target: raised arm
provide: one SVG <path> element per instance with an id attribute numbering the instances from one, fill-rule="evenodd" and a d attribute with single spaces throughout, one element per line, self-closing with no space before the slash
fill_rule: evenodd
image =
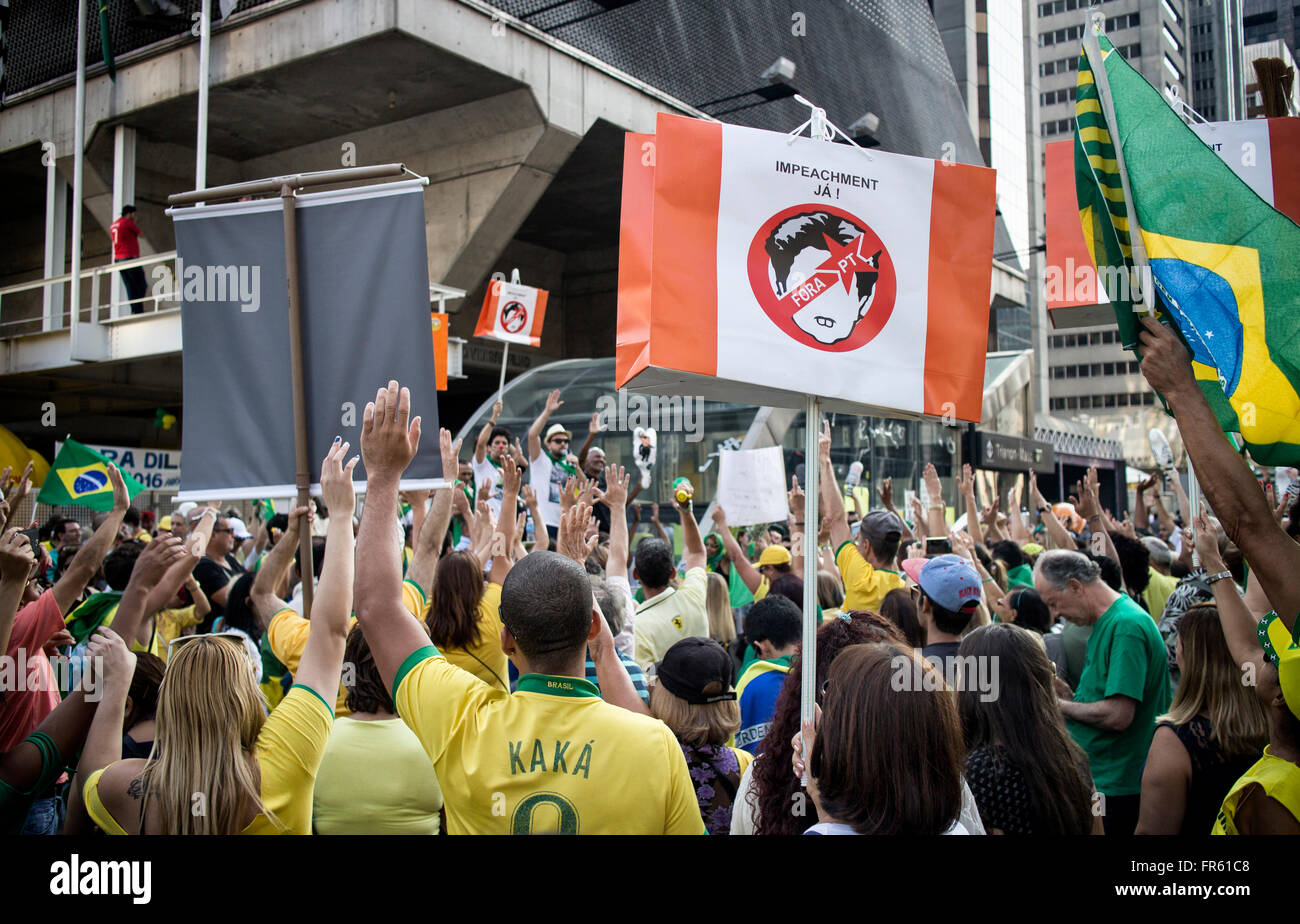
<path id="1" fill-rule="evenodd" d="M 1075 550 L 1075 544 L 1068 531 L 1056 516 L 1050 505 L 1045 500 L 1037 486 L 1037 474 L 1031 471 L 1027 475 L 1030 489 L 1030 498 L 1035 507 L 1048 535 L 1051 547 L 1070 550 Z"/>
<path id="2" fill-rule="evenodd" d="M 122 758 L 124 711 L 137 659 L 121 636 L 110 628 L 100 627 L 90 639 L 88 645 L 88 663 L 94 675 L 93 681 L 100 699 L 86 736 L 69 796 L 68 815 L 64 833 L 69 834 L 85 833 L 90 830 L 90 822 L 84 811 L 81 789 L 87 777 Z"/>
<path id="3" fill-rule="evenodd" d="M 295 551 L 298 547 L 300 534 L 303 523 L 310 520 L 310 506 L 295 507 L 289 512 L 287 528 L 274 547 L 269 551 L 255 577 L 250 590 L 251 605 L 264 631 L 276 613 L 285 607 L 285 602 L 275 592 L 276 586 L 292 564 Z M 333 531 L 335 518 L 331 515 L 328 529 Z M 350 514 L 347 519 L 351 529 Z M 337 443 L 331 450 L 337 449 Z"/>
<path id="4" fill-rule="evenodd" d="M 595 411 L 592 416 L 587 435 L 580 449 L 578 456 L 578 469 L 584 472 L 587 455 L 597 435 L 607 429 L 602 423 L 600 411 Z"/>
<path id="5" fill-rule="evenodd" d="M 524 502 L 534 526 L 534 547 L 532 551 L 547 551 L 549 547 L 549 534 L 544 525 L 536 493 L 530 484 L 521 484 L 521 490 Z M 626 524 L 624 524 L 624 535 L 626 538 Z M 626 560 L 626 547 L 624 547 L 624 555 Z"/>
<path id="6" fill-rule="evenodd" d="M 1300 546 L 1280 529 L 1252 473 L 1226 439 L 1194 377 L 1189 354 L 1175 333 L 1152 318 L 1144 318 L 1141 341 L 1144 357 L 1140 368 L 1150 384 L 1165 397 L 1176 419 L 1185 446 L 1206 497 L 1227 534 L 1241 550 L 1286 627 L 1294 632 L 1294 621 L 1300 609 L 1300 583 L 1294 579 L 1300 571 Z"/>
<path id="7" fill-rule="evenodd" d="M 693 487 L 690 495 L 684 503 L 677 500 L 674 492 L 674 505 L 678 512 L 683 531 L 683 548 L 682 565 L 685 572 L 695 568 L 705 568 L 707 561 L 707 552 L 697 523 L 692 513 Z"/>
<path id="8" fill-rule="evenodd" d="M 1225 639 L 1234 663 L 1244 671 L 1262 669 L 1264 662 L 1264 653 L 1257 635 L 1258 618 L 1250 612 L 1231 577 L 1214 581 L 1211 586 Z M 1202 505 L 1202 510 L 1194 520 L 1196 550 L 1209 577 L 1228 571 L 1219 551 L 1217 533 Z"/>
<path id="9" fill-rule="evenodd" d="M 436 567 L 451 520 L 454 496 L 457 492 L 464 496 L 455 482 L 451 481 L 448 487 L 441 488 L 434 493 L 431 508 L 415 538 L 414 551 L 406 573 L 406 579 L 418 585 L 427 599 L 431 599 Z M 448 473 L 457 471 L 461 441 L 452 442 L 450 432 L 442 427 L 439 433 L 440 451 L 445 481 Z"/>
<path id="10" fill-rule="evenodd" d="M 927 514 L 927 528 L 930 535 L 939 536 L 947 536 L 946 509 L 943 497 L 942 485 L 933 463 L 928 463 L 923 470 L 923 477 L 926 489 L 929 496 Z"/>
<path id="11" fill-rule="evenodd" d="M 476 439 L 474 453 L 474 459 L 476 463 L 482 463 L 486 457 L 488 444 L 491 432 L 495 426 L 502 410 L 502 402 L 499 398 L 494 404 L 490 417 L 483 425 Z M 444 468 L 444 479 L 448 473 Z"/>
<path id="12" fill-rule="evenodd" d="M 630 476 L 622 465 L 610 464 L 606 472 L 606 488 L 603 492 L 597 489 L 597 498 L 610 509 L 610 527 L 609 550 L 606 566 L 606 574 L 627 578 L 628 570 L 628 532 L 626 510 L 630 480 Z"/>
<path id="13" fill-rule="evenodd" d="M 724 510 L 720 504 L 715 504 L 712 515 L 716 531 L 722 539 L 724 548 L 732 566 L 751 593 L 755 592 L 761 584 L 762 577 L 749 561 L 747 557 L 728 527 Z"/>
<path id="14" fill-rule="evenodd" d="M 541 455 L 542 449 L 541 438 L 551 414 L 565 403 L 560 398 L 561 393 L 558 388 L 549 393 L 544 408 L 537 418 L 530 427 L 528 432 L 529 448 L 529 462 L 535 462 Z"/>
<path id="15" fill-rule="evenodd" d="M 514 542 L 517 503 L 521 482 L 521 474 L 513 459 L 507 457 L 503 462 L 501 474 L 503 485 L 502 504 L 495 531 L 491 538 L 492 556 L 492 567 L 489 577 L 490 582 L 498 584 L 503 583 L 513 564 L 513 559 L 510 553 Z"/>
<path id="16" fill-rule="evenodd" d="M 820 493 L 825 515 L 829 522 L 831 543 L 837 549 L 845 542 L 850 541 L 852 536 L 848 523 L 841 490 L 835 478 L 831 457 L 831 438 L 829 421 L 822 419 L 818 439 L 818 458 Z M 890 482 L 890 494 L 892 500 L 892 482 Z"/>
<path id="17" fill-rule="evenodd" d="M 14 622 L 28 579 L 38 561 L 27 537 L 16 528 L 6 531 L 0 541 L 0 655 L 7 652 Z"/>
<path id="18" fill-rule="evenodd" d="M 190 582 L 193 570 L 202 556 L 216 518 L 216 511 L 212 508 L 205 508 L 198 527 L 184 543 L 191 552 L 171 566 L 159 582 L 150 592 L 145 602 L 144 608 L 145 616 L 149 617 L 166 607 L 167 603 L 173 598 L 180 588 Z M 205 614 L 209 605 L 204 597 Z M 202 545 L 197 544 L 196 537 L 202 540 Z"/>
<path id="19" fill-rule="evenodd" d="M 983 537 L 979 521 L 979 509 L 975 491 L 975 482 L 972 467 L 968 464 L 963 464 L 962 471 L 958 486 L 965 505 L 966 519 L 966 530 L 974 543 L 983 543 Z"/>
<path id="20" fill-rule="evenodd" d="M 124 591 L 114 618 L 112 627 L 115 633 L 128 640 L 136 638 L 144 621 L 155 613 L 146 611 L 146 603 L 151 592 L 172 567 L 182 562 L 189 554 L 182 540 L 174 536 L 160 536 L 146 545 L 133 566 L 128 584 Z"/>
<path id="21" fill-rule="evenodd" d="M 403 606 L 401 587 L 401 556 L 399 535 L 392 527 L 391 518 L 397 499 L 399 480 L 419 447 L 421 418 L 410 418 L 410 392 L 393 381 L 367 406 L 364 412 L 361 447 L 367 475 L 367 502 L 363 510 L 357 544 L 354 606 L 382 679 L 390 692 L 399 667 L 412 653 L 428 645 L 430 640 L 418 621 Z"/>
<path id="22" fill-rule="evenodd" d="M 351 445 L 336 438 L 322 463 L 320 480 L 323 501 L 329 511 L 324 562 L 311 613 L 312 628 L 293 681 L 327 697 L 339 688 L 346 639 L 353 597 L 354 573 L 354 535 L 352 525 L 355 503 L 352 473 L 360 458 L 355 456 L 343 464 Z"/>
<path id="23" fill-rule="evenodd" d="M 1135 492 L 1135 499 L 1133 517 L 1137 526 L 1143 529 L 1149 529 L 1150 518 L 1146 502 L 1146 491 L 1158 483 L 1159 475 L 1153 475 L 1139 483 Z"/>
<path id="24" fill-rule="evenodd" d="M 1012 540 L 1021 546 L 1033 540 L 1032 536 L 1026 524 L 1022 511 L 1022 490 L 1018 481 L 1012 492 L 1009 513 L 1009 527 Z"/>
<path id="25" fill-rule="evenodd" d="M 107 465 L 109 479 L 113 489 L 113 507 L 103 524 L 79 550 L 70 565 L 52 589 L 54 597 L 62 613 L 67 614 L 76 603 L 80 595 L 99 568 L 113 545 L 130 502 L 129 494 L 119 469 L 111 461 Z"/>

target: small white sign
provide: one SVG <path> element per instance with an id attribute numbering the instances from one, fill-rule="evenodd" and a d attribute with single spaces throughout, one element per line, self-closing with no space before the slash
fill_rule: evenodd
<path id="1" fill-rule="evenodd" d="M 754 450 L 722 451 L 719 456 L 720 468 L 717 502 L 726 513 L 728 525 L 738 526 L 785 522 L 788 514 L 787 488 L 782 447 L 773 446 Z"/>

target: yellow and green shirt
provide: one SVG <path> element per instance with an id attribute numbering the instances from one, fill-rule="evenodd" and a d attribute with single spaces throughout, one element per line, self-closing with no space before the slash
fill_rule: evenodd
<path id="1" fill-rule="evenodd" d="M 837 551 L 835 560 L 842 577 L 845 591 L 845 596 L 842 611 L 866 610 L 878 612 L 885 596 L 893 590 L 906 587 L 905 582 L 897 572 L 873 567 L 864 557 L 854 542 L 850 540 L 843 543 Z"/>
<path id="2" fill-rule="evenodd" d="M 432 763 L 444 794 L 448 834 L 703 834 L 705 830 L 685 759 L 676 738 L 662 722 L 603 702 L 595 685 L 584 679 L 532 674 L 521 675 L 514 695 L 495 689 L 449 663 L 434 646 L 414 650 L 398 670 L 392 695 L 399 714 L 416 735 Z"/>
<path id="3" fill-rule="evenodd" d="M 260 776 L 260 796 L 267 812 L 256 816 L 240 833 L 248 835 L 283 834 L 311 834 L 313 793 L 316 775 L 333 725 L 333 717 L 327 702 L 314 690 L 305 686 L 294 686 L 263 725 L 255 744 Z M 124 835 L 128 833 L 103 804 L 98 793 L 98 783 L 107 767 L 91 775 L 85 782 L 83 794 L 87 812 L 96 825 L 107 834 Z"/>
<path id="4" fill-rule="evenodd" d="M 1274 756 L 1267 746 L 1260 760 L 1238 779 L 1223 801 L 1216 822 L 1211 831 L 1212 835 L 1235 835 L 1240 834 L 1235 822 L 1236 813 L 1243 796 L 1252 784 L 1260 786 L 1265 795 L 1277 801 L 1287 808 L 1296 819 L 1300 821 L 1300 766 Z"/>

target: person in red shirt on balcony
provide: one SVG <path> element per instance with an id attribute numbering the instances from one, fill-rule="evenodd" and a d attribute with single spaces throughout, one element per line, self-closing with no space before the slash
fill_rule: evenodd
<path id="1" fill-rule="evenodd" d="M 121 216 L 111 224 L 110 233 L 113 244 L 113 262 L 135 259 L 141 255 L 138 239 L 142 232 L 135 223 L 132 216 L 138 210 L 132 205 L 123 205 Z M 142 301 L 147 293 L 147 284 L 143 267 L 136 266 L 120 270 L 120 275 L 127 292 L 132 315 L 142 313 L 144 306 Z"/>

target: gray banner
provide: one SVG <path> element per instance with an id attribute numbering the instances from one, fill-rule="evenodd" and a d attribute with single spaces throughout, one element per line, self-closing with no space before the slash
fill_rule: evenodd
<path id="1" fill-rule="evenodd" d="M 278 199 L 174 211 L 182 310 L 184 409 L 181 499 L 281 497 L 294 492 L 293 424 L 283 223 Z M 364 406 L 393 377 L 412 390 L 412 414 L 422 416 L 422 444 L 402 483 L 403 487 L 431 486 L 441 481 L 434 361 L 431 338 L 422 186 L 416 181 L 298 197 L 298 250 L 310 465 L 314 491 L 318 491 L 319 464 L 336 434 L 349 442 L 358 454 Z M 358 490 L 364 490 L 364 466 L 357 466 Z"/>

